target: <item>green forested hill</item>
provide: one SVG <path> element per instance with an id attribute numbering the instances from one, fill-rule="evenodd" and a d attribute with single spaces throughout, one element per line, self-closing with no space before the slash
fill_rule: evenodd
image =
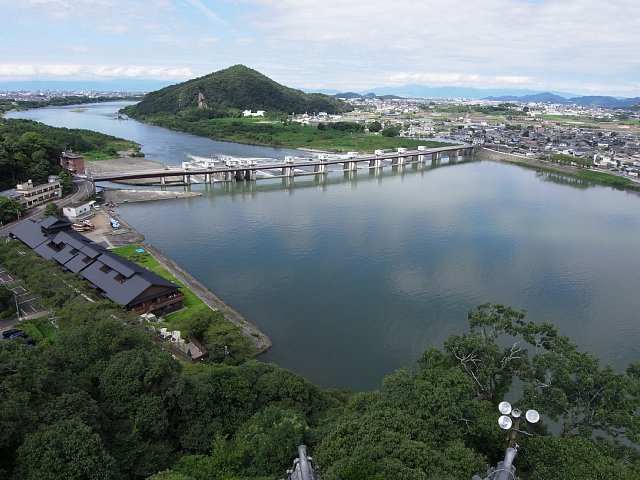
<path id="1" fill-rule="evenodd" d="M 62 151 L 70 149 L 83 155 L 88 159 L 100 159 L 117 157 L 119 150 L 139 150 L 140 146 L 134 142 L 88 130 L 60 128 L 50 126 L 30 120 L 0 118 L 0 190 L 15 187 L 16 183 L 31 179 L 36 183 L 42 183 L 46 181 L 48 175 L 60 173 L 59 156 Z"/>
<path id="2" fill-rule="evenodd" d="M 243 65 L 236 65 L 219 71 L 147 94 L 139 104 L 129 108 L 127 113 L 134 117 L 164 113 L 172 113 L 197 108 L 199 104 L 199 98 L 205 102 L 208 110 L 217 116 L 227 116 L 229 109 L 244 110 L 264 110 L 270 112 L 298 113 L 303 112 L 324 111 L 332 114 L 345 111 L 349 108 L 344 102 L 321 94 L 309 94 L 281 85 L 262 74 Z"/>

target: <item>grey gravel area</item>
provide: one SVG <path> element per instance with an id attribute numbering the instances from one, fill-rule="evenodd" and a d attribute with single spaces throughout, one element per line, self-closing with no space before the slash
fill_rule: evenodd
<path id="1" fill-rule="evenodd" d="M 165 191 L 167 190 L 131 190 L 127 189 L 119 190 L 116 189 L 112 190 L 105 190 L 104 195 L 104 199 L 106 203 L 116 203 L 114 204 L 141 202 L 152 201 L 187 198 L 202 196 L 202 194 L 197 192 Z"/>

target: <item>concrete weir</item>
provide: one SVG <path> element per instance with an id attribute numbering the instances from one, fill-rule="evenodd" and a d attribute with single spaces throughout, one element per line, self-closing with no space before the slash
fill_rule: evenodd
<path id="1" fill-rule="evenodd" d="M 386 153 L 382 150 L 375 150 L 374 155 L 361 155 L 357 152 L 349 152 L 345 155 L 332 157 L 326 154 L 320 155 L 317 159 L 309 158 L 285 157 L 284 161 L 279 163 L 259 163 L 253 160 L 248 163 L 239 164 L 235 162 L 224 165 L 205 168 L 149 170 L 142 172 L 135 172 L 112 174 L 98 174 L 90 178 L 93 182 L 159 178 L 161 185 L 165 185 L 169 177 L 181 177 L 185 185 L 190 185 L 195 175 L 199 182 L 202 178 L 205 183 L 255 181 L 259 179 L 257 173 L 261 170 L 272 170 L 279 171 L 282 177 L 292 178 L 298 175 L 323 175 L 328 173 L 330 165 L 339 165 L 344 172 L 356 172 L 359 167 L 377 170 L 382 169 L 386 166 L 401 167 L 407 164 L 426 164 L 430 157 L 432 165 L 438 165 L 441 161 L 443 153 L 448 156 L 450 161 L 456 160 L 461 156 L 474 155 L 476 147 L 472 145 L 453 145 L 445 147 L 429 148 L 425 146 L 418 146 L 417 150 L 410 150 L 400 147 L 396 152 Z"/>

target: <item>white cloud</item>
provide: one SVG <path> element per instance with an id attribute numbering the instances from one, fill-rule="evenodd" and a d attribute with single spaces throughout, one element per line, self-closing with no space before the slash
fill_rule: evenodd
<path id="1" fill-rule="evenodd" d="M 610 0 L 605 3 L 593 0 L 486 0 L 479 2 L 468 0 L 431 1 L 395 0 L 214 0 L 0 0 L 0 10 L 6 18 L 3 34 L 10 44 L 0 45 L 2 60 L 8 64 L 43 65 L 36 75 L 44 75 L 45 65 L 98 62 L 107 65 L 136 65 L 153 73 L 164 64 L 172 65 L 159 74 L 182 68 L 200 74 L 242 62 L 292 86 L 360 90 L 392 84 L 411 83 L 517 87 L 639 95 L 640 59 L 636 49 L 640 42 L 640 2 L 636 0 Z M 121 67 L 126 74 L 133 67 Z"/>
<path id="2" fill-rule="evenodd" d="M 63 79 L 73 77 L 70 79 L 116 78 L 171 79 L 184 80 L 196 76 L 190 68 L 178 67 L 120 66 L 97 66 L 53 64 L 0 64 L 0 79 L 13 80 L 36 76 Z"/>

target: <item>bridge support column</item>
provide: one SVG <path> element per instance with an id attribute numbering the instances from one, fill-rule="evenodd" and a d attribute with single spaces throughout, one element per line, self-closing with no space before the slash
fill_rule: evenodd
<path id="1" fill-rule="evenodd" d="M 371 160 L 370 159 L 369 166 L 373 168 L 378 169 L 382 168 L 382 159 L 378 158 Z"/>
<path id="2" fill-rule="evenodd" d="M 293 177 L 294 175 L 294 168 L 292 167 L 283 167 L 282 170 L 282 175 L 285 177 Z"/>
<path id="3" fill-rule="evenodd" d="M 184 175 L 183 178 L 183 183 L 186 185 L 190 185 L 191 183 L 191 175 Z"/>
<path id="4" fill-rule="evenodd" d="M 248 179 L 251 181 L 256 181 L 257 177 L 257 171 L 255 170 L 251 170 L 247 172 L 249 175 Z"/>
<path id="5" fill-rule="evenodd" d="M 165 185 L 166 183 L 166 177 L 163 176 L 159 178 L 162 178 L 160 179 L 161 185 Z"/>
<path id="6" fill-rule="evenodd" d="M 224 172 L 224 181 L 228 182 L 232 182 L 235 181 L 234 172 L 230 171 L 226 171 L 228 172 Z"/>
<path id="7" fill-rule="evenodd" d="M 426 163 L 426 155 L 427 147 L 425 146 L 419 146 L 417 147 L 418 155 L 418 162 L 421 163 Z"/>
<path id="8" fill-rule="evenodd" d="M 344 170 L 349 171 L 354 171 L 357 169 L 357 165 L 356 162 L 350 161 L 346 162 L 344 162 Z"/>

